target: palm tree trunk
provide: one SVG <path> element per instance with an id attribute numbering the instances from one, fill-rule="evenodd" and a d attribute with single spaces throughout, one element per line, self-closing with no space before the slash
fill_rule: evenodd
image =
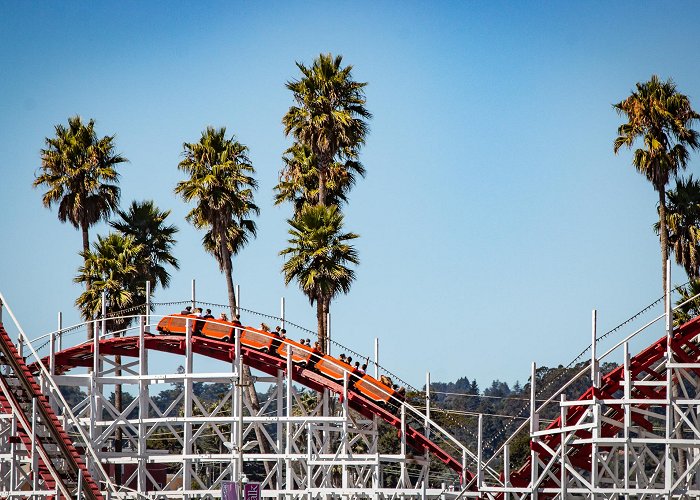
<path id="1" fill-rule="evenodd" d="M 326 328 L 324 310 L 324 301 L 321 297 L 316 300 L 317 312 L 317 318 L 318 340 L 321 347 L 321 351 L 325 353 L 326 351 Z"/>
<path id="2" fill-rule="evenodd" d="M 232 269 L 231 258 L 227 248 L 225 249 L 224 266 L 225 267 L 224 272 L 226 276 L 227 289 L 228 295 L 228 299 L 230 310 L 230 318 L 235 320 L 237 309 L 237 299 L 235 295 L 234 285 L 232 278 Z"/>
<path id="3" fill-rule="evenodd" d="M 83 247 L 83 253 L 86 254 L 89 250 L 89 241 L 88 226 L 85 222 L 81 222 L 82 243 Z M 88 321 L 87 326 L 87 339 L 90 340 L 93 338 L 94 334 L 93 323 Z M 88 277 L 85 283 L 86 292 L 89 292 L 91 288 L 91 281 Z M 86 318 L 87 320 L 91 320 L 93 318 Z"/>
<path id="4" fill-rule="evenodd" d="M 667 285 L 667 265 L 666 263 L 668 259 L 668 233 L 666 221 L 666 209 L 665 186 L 661 186 L 658 190 L 659 198 L 659 229 L 662 261 L 663 290 L 665 295 L 667 291 L 666 289 Z"/>
<path id="5" fill-rule="evenodd" d="M 255 387 L 249 365 L 242 364 L 241 380 L 240 384 L 245 387 L 244 394 L 253 410 L 257 413 L 260 411 L 260 402 Z M 225 244 L 222 252 L 224 257 L 223 262 L 224 272 L 227 283 L 229 306 L 231 312 L 232 318 L 235 318 L 236 304 L 237 306 L 232 277 L 232 265 L 230 253 Z M 270 453 L 269 447 L 264 435 L 256 425 L 255 430 L 256 438 L 259 444 L 260 450 L 264 455 Z M 266 460 L 264 463 L 266 474 L 269 474 L 271 469 L 269 464 Z M 242 442 L 237 444 L 242 447 Z M 244 411 L 241 407 L 240 412 Z"/>

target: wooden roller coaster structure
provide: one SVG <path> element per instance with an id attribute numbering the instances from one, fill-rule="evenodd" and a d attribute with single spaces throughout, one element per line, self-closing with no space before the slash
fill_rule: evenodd
<path id="1" fill-rule="evenodd" d="M 529 419 L 494 453 L 485 458 L 480 417 L 476 450 L 471 450 L 431 419 L 429 395 L 423 412 L 404 400 L 377 375 L 361 374 L 334 357 L 313 352 L 311 348 L 258 329 L 214 320 L 210 328 L 195 325 L 200 319 L 169 314 L 156 323 L 149 314 L 137 317 L 137 326 L 116 335 L 106 333 L 105 322 L 96 338 L 63 349 L 59 340 L 63 328 L 49 335 L 50 355 L 40 358 L 19 326 L 19 347 L 14 344 L 3 327 L 0 333 L 0 498 L 24 498 L 31 494 L 43 498 L 219 498 L 224 481 L 243 479 L 242 472 L 262 483 L 263 498 L 487 498 L 491 499 L 648 498 L 700 498 L 700 318 L 673 329 L 669 294 L 664 313 L 598 356 L 594 321 L 591 362 L 543 404 L 537 406 L 537 374 L 533 363 Z M 179 373 L 151 373 L 149 358 L 161 354 L 185 360 Z M 243 366 L 253 369 L 253 382 L 267 389 L 257 407 L 245 394 Z M 638 342 L 664 319 L 666 334 L 633 356 L 629 342 Z M 207 407 L 194 389 L 217 383 L 226 388 L 217 405 Z M 522 432 L 529 435 L 529 458 L 518 465 L 511 461 L 514 446 Z M 62 398 L 57 387 L 84 388 L 85 398 L 70 409 Z M 111 392 L 118 383 L 136 395 L 121 409 L 115 408 Z M 590 388 L 573 401 L 564 396 L 567 386 L 589 377 Z M 158 404 L 156 392 L 167 383 L 179 391 L 166 408 Z M 395 448 L 388 452 L 379 442 L 385 428 L 394 428 Z M 601 374 L 600 362 L 621 358 L 619 367 Z M 558 418 L 548 422 L 540 419 L 556 407 Z M 112 484 L 116 468 L 121 469 L 122 485 Z"/>

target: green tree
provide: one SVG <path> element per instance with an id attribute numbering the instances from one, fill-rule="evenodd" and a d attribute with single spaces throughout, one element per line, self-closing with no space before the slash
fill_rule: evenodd
<path id="1" fill-rule="evenodd" d="M 336 206 L 312 206 L 306 205 L 294 219 L 289 219 L 290 229 L 289 247 L 279 253 L 288 258 L 282 268 L 286 285 L 295 280 L 312 305 L 316 303 L 317 313 L 318 339 L 325 353 L 327 349 L 326 340 L 327 329 L 326 318 L 330 305 L 330 301 L 340 293 L 348 293 L 356 273 L 346 265 L 360 263 L 355 248 L 347 243 L 358 237 L 357 233 L 343 233 L 343 215 Z"/>
<path id="2" fill-rule="evenodd" d="M 327 184 L 329 180 L 331 166 L 336 162 L 343 162 L 347 159 L 355 159 L 359 148 L 363 145 L 368 131 L 368 126 L 365 120 L 371 118 L 371 114 L 365 107 L 364 83 L 354 81 L 351 74 L 352 66 L 341 67 L 343 57 L 339 55 L 334 57 L 330 54 L 320 54 L 310 68 L 299 62 L 295 63 L 303 75 L 300 79 L 287 82 L 286 86 L 292 93 L 296 104 L 290 107 L 282 120 L 286 135 L 292 134 L 296 141 L 309 149 L 315 160 L 317 166 L 318 190 L 317 196 L 319 205 L 327 205 Z"/>
<path id="3" fill-rule="evenodd" d="M 126 328 L 131 322 L 132 318 L 120 318 L 118 313 L 144 303 L 145 299 L 145 283 L 140 278 L 138 270 L 140 265 L 139 258 L 142 254 L 144 248 L 135 242 L 133 237 L 113 233 L 105 237 L 99 236 L 92 249 L 81 253 L 85 264 L 80 267 L 74 280 L 77 284 L 91 282 L 92 286 L 79 296 L 76 303 L 84 319 L 89 320 L 102 315 L 102 293 L 106 292 L 108 299 L 106 309 L 109 319 L 106 323 L 107 331 L 113 332 Z"/>
<path id="4" fill-rule="evenodd" d="M 686 167 L 689 156 L 688 148 L 697 149 L 699 145 L 697 132 L 691 128 L 693 121 L 700 117 L 692 108 L 688 97 L 678 92 L 675 83 L 670 79 L 664 82 L 654 74 L 648 82 L 637 83 L 636 88 L 629 97 L 613 106 L 617 112 L 628 120 L 618 128 L 618 136 L 614 142 L 614 153 L 624 146 L 631 149 L 638 140 L 642 141 L 643 146 L 634 151 L 633 166 L 649 180 L 658 194 L 659 204 L 659 233 L 661 246 L 663 286 L 666 292 L 666 262 L 668 258 L 669 237 L 667 226 L 666 203 L 666 187 L 673 176 Z"/>
<path id="5" fill-rule="evenodd" d="M 679 288 L 680 297 L 676 300 L 676 306 L 682 306 L 674 311 L 674 323 L 676 326 L 681 325 L 700 315 L 700 298 L 696 297 L 700 294 L 700 279 L 691 279 L 687 286 Z"/>
<path id="6" fill-rule="evenodd" d="M 299 212 L 305 204 L 318 205 L 319 171 L 316 158 L 311 152 L 310 148 L 299 143 L 295 142 L 283 155 L 284 166 L 280 172 L 279 182 L 275 187 L 275 204 L 278 205 L 288 201 L 293 205 L 295 213 Z M 356 181 L 356 175 L 364 177 L 365 170 L 362 164 L 354 156 L 343 161 L 336 161 L 331 164 L 328 173 L 326 185 L 326 205 L 339 205 L 347 202 L 347 194 Z"/>
<path id="7" fill-rule="evenodd" d="M 120 220 L 109 222 L 121 235 L 134 237 L 134 242 L 142 246 L 142 253 L 138 259 L 140 280 L 153 282 L 152 292 L 157 285 L 167 288 L 170 282 L 170 275 L 166 268 L 166 264 L 179 270 L 178 260 L 173 256 L 172 249 L 176 242 L 174 235 L 179 231 L 175 225 L 166 225 L 165 221 L 171 212 L 170 210 L 162 211 L 151 201 L 145 201 L 141 202 L 133 201 L 127 211 L 117 210 Z"/>
<path id="8" fill-rule="evenodd" d="M 254 202 L 253 193 L 258 184 L 252 176 L 255 170 L 247 155 L 249 149 L 233 138 L 227 139 L 225 126 L 217 130 L 209 126 L 202 134 L 199 143 L 184 143 L 184 158 L 179 164 L 179 169 L 188 174 L 189 178 L 178 183 L 174 191 L 187 202 L 194 202 L 195 206 L 185 218 L 197 228 L 207 230 L 203 240 L 203 247 L 215 257 L 226 279 L 231 315 L 235 314 L 237 302 L 234 291 L 232 272 L 232 256 L 238 253 L 256 233 L 256 223 L 249 217 L 260 212 Z"/>
<path id="9" fill-rule="evenodd" d="M 232 270 L 232 256 L 238 253 L 256 233 L 256 223 L 249 217 L 260 212 L 254 201 L 253 192 L 258 186 L 253 176 L 255 170 L 247 155 L 248 148 L 231 137 L 227 140 L 225 126 L 218 129 L 209 126 L 203 133 L 198 143 L 184 143 L 184 158 L 179 164 L 180 169 L 188 174 L 189 178 L 178 183 L 174 191 L 187 202 L 194 202 L 195 206 L 185 218 L 197 228 L 206 230 L 203 242 L 204 249 L 214 256 L 226 279 L 230 312 L 233 318 L 237 309 L 237 299 L 234 292 Z M 248 365 L 243 365 L 242 382 L 247 388 L 246 395 L 255 411 L 260 409 L 259 401 Z M 256 427 L 256 436 L 263 452 L 269 451 L 262 434 Z"/>
<path id="10" fill-rule="evenodd" d="M 91 251 L 80 253 L 84 259 L 84 265 L 80 267 L 74 281 L 78 283 L 91 283 L 91 287 L 79 296 L 76 302 L 84 318 L 88 320 L 101 314 L 103 303 L 103 291 L 108 299 L 105 305 L 106 316 L 105 321 L 105 329 L 116 336 L 121 336 L 121 332 L 131 324 L 134 318 L 128 310 L 145 302 L 145 284 L 138 271 L 142 264 L 138 261 L 143 255 L 143 247 L 135 242 L 134 237 L 117 234 L 111 234 L 106 237 L 99 236 Z M 115 384 L 114 405 L 119 413 L 123 409 L 121 384 Z M 115 452 L 122 452 L 122 430 L 118 427 L 115 432 Z M 121 355 L 115 355 L 115 376 L 121 376 Z M 121 483 L 121 467 L 117 467 L 115 479 Z"/>
<path id="11" fill-rule="evenodd" d="M 677 179 L 676 188 L 666 192 L 666 224 L 670 247 L 674 254 L 676 262 L 683 267 L 691 279 L 700 277 L 700 255 L 698 247 L 700 240 L 700 182 L 694 179 L 691 174 L 687 180 L 681 178 Z M 654 229 L 658 234 L 660 230 L 660 222 L 654 223 Z"/>
<path id="12" fill-rule="evenodd" d="M 48 209 L 58 203 L 58 217 L 61 222 L 68 222 L 82 232 L 82 249 L 84 253 L 89 251 L 89 228 L 101 220 L 106 220 L 111 212 L 118 206 L 120 194 L 117 184 L 119 176 L 115 166 L 128 160 L 114 151 L 114 136 L 98 137 L 94 129 L 94 119 L 84 125 L 79 115 L 68 119 L 68 126 L 55 125 L 55 138 L 45 138 L 46 147 L 41 150 L 41 168 L 33 183 L 34 188 L 45 187 L 47 191 L 43 194 L 42 202 Z M 88 324 L 88 338 L 92 338 L 92 325 Z M 85 282 L 86 291 L 90 289 L 91 284 L 89 280 Z"/>

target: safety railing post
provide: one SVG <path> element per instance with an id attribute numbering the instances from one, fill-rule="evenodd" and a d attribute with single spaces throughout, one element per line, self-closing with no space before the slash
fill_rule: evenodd
<path id="1" fill-rule="evenodd" d="M 239 284 L 237 284 L 236 286 L 235 284 L 236 305 L 236 311 L 234 311 L 236 316 L 240 316 L 241 310 L 241 288 Z"/>
<path id="2" fill-rule="evenodd" d="M 192 279 L 191 284 L 191 304 L 193 312 L 196 307 L 196 283 L 195 279 Z"/>
<path id="3" fill-rule="evenodd" d="M 285 298 L 281 297 L 280 304 L 281 313 L 280 311 L 281 324 L 281 328 L 284 329 L 285 327 Z"/>
<path id="4" fill-rule="evenodd" d="M 591 382 L 594 389 L 594 396 L 596 395 L 599 384 L 598 364 L 597 355 L 597 311 L 594 309 L 592 312 L 592 330 L 591 353 Z"/>
<path id="5" fill-rule="evenodd" d="M 57 344 L 57 349 L 59 352 L 62 351 L 62 340 L 63 334 L 62 329 L 62 312 L 58 312 L 58 323 Z"/>
<path id="6" fill-rule="evenodd" d="M 49 339 L 50 356 L 49 359 L 49 372 L 51 376 L 55 376 L 55 343 L 56 333 L 51 332 Z"/>
<path id="7" fill-rule="evenodd" d="M 150 280 L 146 280 L 146 301 L 145 310 L 146 308 L 145 315 L 145 332 L 150 334 L 150 323 L 151 301 L 151 284 Z"/>
<path id="8" fill-rule="evenodd" d="M 374 373 L 375 371 L 374 377 L 379 380 L 379 339 L 375 336 L 374 343 L 374 358 L 375 368 Z"/>

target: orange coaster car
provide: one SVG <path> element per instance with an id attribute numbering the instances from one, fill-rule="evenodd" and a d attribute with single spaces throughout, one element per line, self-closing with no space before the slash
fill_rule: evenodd
<path id="1" fill-rule="evenodd" d="M 306 346 L 294 341 L 285 338 L 277 349 L 278 354 L 286 360 L 288 351 L 291 350 L 292 356 L 292 362 L 295 364 L 310 364 L 314 353 L 312 348 Z"/>
<path id="2" fill-rule="evenodd" d="M 315 363 L 315 368 L 322 374 L 331 379 L 342 382 L 344 378 L 346 371 L 349 376 L 353 374 L 353 370 L 351 366 L 329 355 L 324 355 Z"/>
<path id="3" fill-rule="evenodd" d="M 382 383 L 369 375 L 365 375 L 355 382 L 354 389 L 369 398 L 379 403 L 388 403 L 396 391 L 392 388 Z"/>

